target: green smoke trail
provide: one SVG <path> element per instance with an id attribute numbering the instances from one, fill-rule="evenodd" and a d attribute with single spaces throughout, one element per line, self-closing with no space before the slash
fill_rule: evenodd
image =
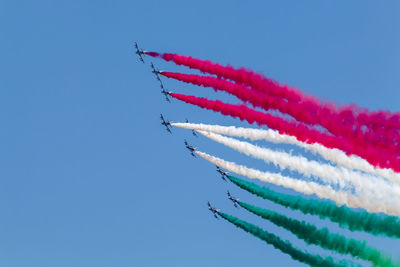
<path id="1" fill-rule="evenodd" d="M 326 228 L 319 229 L 313 225 L 305 222 L 289 218 L 276 212 L 258 207 L 242 202 L 238 202 L 239 205 L 249 211 L 265 219 L 270 221 L 276 225 L 282 227 L 291 232 L 299 238 L 304 240 L 308 244 L 314 244 L 326 249 L 332 250 L 342 254 L 349 254 L 360 259 L 366 260 L 374 264 L 374 266 L 395 266 L 390 257 L 386 255 L 382 252 L 374 248 L 367 245 L 365 241 L 364 242 L 353 239 L 348 239 L 342 235 L 332 233 Z"/>
<path id="2" fill-rule="evenodd" d="M 305 199 L 300 196 L 296 196 L 278 193 L 266 187 L 262 187 L 250 182 L 238 178 L 233 176 L 228 176 L 229 180 L 241 188 L 251 193 L 293 210 L 299 210 L 305 214 L 310 214 L 319 216 L 321 218 L 327 218 L 332 221 L 337 223 L 342 227 L 347 228 L 352 231 L 364 231 L 376 235 L 382 235 L 400 238 L 400 221 L 398 217 L 385 215 L 381 215 L 365 212 L 367 211 L 356 211 L 344 206 L 339 207 L 332 203 L 327 201 L 309 199 Z"/>
<path id="3" fill-rule="evenodd" d="M 273 245 L 277 249 L 291 256 L 295 260 L 308 264 L 311 266 L 319 266 L 323 267 L 336 266 L 347 266 L 344 261 L 339 264 L 334 262 L 331 257 L 323 258 L 318 255 L 314 255 L 298 249 L 292 246 L 288 241 L 284 241 L 277 236 L 266 231 L 257 226 L 244 221 L 237 218 L 228 214 L 222 213 L 218 214 L 224 219 L 238 227 L 260 239 L 265 241 L 267 243 Z"/>

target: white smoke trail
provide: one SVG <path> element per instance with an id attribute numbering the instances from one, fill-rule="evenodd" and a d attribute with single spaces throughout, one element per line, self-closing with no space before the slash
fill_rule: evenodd
<path id="1" fill-rule="evenodd" d="M 265 130 L 261 129 L 246 128 L 230 126 L 225 126 L 201 124 L 185 123 L 172 123 L 173 126 L 187 129 L 200 130 L 231 136 L 246 138 L 252 140 L 265 140 L 274 143 L 282 143 L 296 145 L 321 156 L 325 159 L 346 168 L 359 170 L 384 177 L 395 183 L 400 183 L 400 173 L 396 173 L 391 169 L 384 169 L 373 166 L 363 159 L 353 155 L 349 156 L 344 152 L 338 149 L 334 149 L 328 148 L 317 143 L 311 144 L 304 143 L 298 140 L 293 136 L 281 134 L 278 131 L 269 129 Z"/>
<path id="2" fill-rule="evenodd" d="M 304 157 L 300 156 L 293 156 L 284 152 L 279 152 L 265 148 L 262 148 L 246 142 L 237 140 L 236 139 L 205 131 L 199 130 L 198 132 L 210 139 L 250 156 L 263 160 L 268 163 L 272 163 L 282 169 L 288 168 L 295 171 L 299 172 L 307 177 L 316 176 L 329 183 L 339 184 L 342 189 L 349 185 L 351 182 L 355 187 L 355 192 L 360 193 L 367 194 L 371 197 L 386 198 L 390 196 L 394 199 L 399 199 L 400 193 L 400 187 L 396 184 L 388 184 L 385 180 L 369 175 L 364 175 L 360 173 L 343 168 L 335 167 L 328 164 L 323 164 L 316 161 L 311 161 Z"/>
<path id="3" fill-rule="evenodd" d="M 362 208 L 370 212 L 378 213 L 379 212 L 383 212 L 390 215 L 400 216 L 400 206 L 396 200 L 391 203 L 382 202 L 363 195 L 354 195 L 347 192 L 333 190 L 331 187 L 317 184 L 317 183 L 298 180 L 275 173 L 264 172 L 254 169 L 248 168 L 244 166 L 215 157 L 200 151 L 194 152 L 199 156 L 215 165 L 240 175 L 246 176 L 249 178 L 255 179 L 292 189 L 298 192 L 309 195 L 314 194 L 323 199 L 329 199 L 340 205 L 346 205 L 355 208 Z"/>

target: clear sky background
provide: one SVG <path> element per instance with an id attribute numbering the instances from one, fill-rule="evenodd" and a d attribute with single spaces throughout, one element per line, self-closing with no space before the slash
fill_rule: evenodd
<path id="1" fill-rule="evenodd" d="M 400 1 L 154 1 L 22 1 L 0 0 L 0 266 L 10 267 L 159 266 L 302 266 L 270 246 L 222 220 L 216 221 L 206 208 L 207 199 L 224 211 L 257 224 L 311 252 L 345 258 L 306 244 L 287 232 L 240 209 L 235 209 L 226 198 L 226 189 L 244 201 L 270 208 L 299 219 L 305 219 L 320 226 L 327 225 L 334 231 L 365 240 L 397 258 L 400 253 L 399 240 L 345 231 L 328 221 L 287 210 L 257 198 L 221 180 L 212 165 L 202 160 L 191 157 L 182 144 L 185 138 L 200 149 L 224 158 L 264 170 L 277 171 L 274 167 L 249 158 L 204 138 L 195 138 L 182 129 L 173 129 L 173 135 L 168 134 L 159 123 L 160 111 L 171 121 L 182 121 L 186 118 L 194 122 L 249 126 L 245 123 L 175 101 L 166 103 L 160 93 L 159 86 L 150 71 L 148 57 L 145 65 L 139 62 L 134 52 L 133 42 L 137 41 L 144 49 L 179 53 L 238 66 L 246 66 L 284 83 L 297 87 L 310 94 L 342 104 L 355 103 L 371 109 L 400 110 Z M 163 79 L 168 90 L 238 102 L 227 95 Z M 189 72 L 172 64 L 152 59 L 162 70 Z M 273 146 L 287 151 L 296 148 Z M 271 187 L 282 192 L 292 192 L 281 188 Z M 301 178 L 297 173 L 288 174 Z"/>

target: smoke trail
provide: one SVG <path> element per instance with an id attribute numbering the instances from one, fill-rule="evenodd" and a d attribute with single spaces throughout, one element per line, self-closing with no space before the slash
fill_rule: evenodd
<path id="1" fill-rule="evenodd" d="M 363 260 L 369 261 L 375 265 L 373 266 L 394 266 L 394 264 L 389 256 L 371 246 L 367 245 L 365 241 L 363 242 L 353 239 L 349 239 L 342 235 L 338 234 L 330 233 L 327 227 L 319 229 L 313 225 L 305 222 L 289 218 L 276 212 L 258 207 L 242 202 L 238 202 L 239 205 L 252 213 L 272 222 L 276 225 L 281 227 L 291 232 L 299 238 L 303 240 L 308 244 L 312 244 L 317 245 L 325 249 L 332 250 L 342 254 L 348 254 Z"/>
<path id="2" fill-rule="evenodd" d="M 314 255 L 296 248 L 288 241 L 284 241 L 277 236 L 264 230 L 257 226 L 244 221 L 225 213 L 219 212 L 219 214 L 222 218 L 247 232 L 271 245 L 282 252 L 289 255 L 293 259 L 310 265 L 311 266 L 319 266 L 323 267 L 330 266 L 347 266 L 346 262 L 335 263 L 331 257 L 323 258 L 318 255 Z"/>
<path id="3" fill-rule="evenodd" d="M 359 170 L 376 175 L 382 176 L 392 181 L 393 182 L 400 183 L 400 174 L 395 172 L 391 169 L 382 169 L 374 167 L 365 160 L 357 156 L 352 155 L 348 156 L 343 151 L 336 149 L 328 148 L 317 143 L 309 144 L 298 141 L 295 137 L 279 133 L 278 131 L 269 129 L 266 130 L 262 129 L 246 128 L 230 126 L 210 125 L 204 124 L 182 123 L 172 123 L 173 126 L 179 127 L 192 130 L 206 131 L 231 136 L 245 138 L 252 140 L 265 140 L 274 143 L 282 143 L 296 145 L 321 156 L 326 160 L 347 168 Z"/>
<path id="4" fill-rule="evenodd" d="M 317 176 L 329 183 L 339 184 L 341 188 L 345 188 L 350 183 L 354 185 L 357 193 L 364 194 L 372 198 L 389 199 L 393 201 L 400 196 L 400 188 L 396 185 L 389 184 L 381 179 L 367 175 L 362 175 L 357 172 L 352 172 L 342 168 L 340 169 L 331 165 L 319 163 L 315 161 L 309 161 L 307 158 L 299 156 L 293 156 L 284 152 L 279 152 L 264 148 L 259 147 L 246 142 L 241 141 L 210 132 L 198 131 L 201 134 L 210 139 L 250 156 L 263 160 L 268 163 L 272 163 L 276 166 L 277 165 L 282 169 L 288 168 L 309 177 L 313 175 Z"/>
<path id="5" fill-rule="evenodd" d="M 387 155 L 383 155 L 373 148 L 365 149 L 363 147 L 355 146 L 345 140 L 324 134 L 314 129 L 311 129 L 302 124 L 287 121 L 279 117 L 274 116 L 270 114 L 261 112 L 251 109 L 244 105 L 240 105 L 228 104 L 217 100 L 213 101 L 206 98 L 197 97 L 179 94 L 169 94 L 173 97 L 182 101 L 207 109 L 227 115 L 238 118 L 241 120 L 245 120 L 251 123 L 255 122 L 260 125 L 265 125 L 270 128 L 277 129 L 280 133 L 295 136 L 300 141 L 308 143 L 319 143 L 329 148 L 337 148 L 349 153 L 359 155 L 375 166 L 394 167 L 400 170 L 400 164 L 397 166 L 387 159 Z"/>
<path id="6" fill-rule="evenodd" d="M 249 178 L 255 179 L 292 189 L 298 192 L 303 193 L 308 195 L 315 194 L 320 198 L 329 199 L 340 205 L 346 205 L 355 208 L 362 208 L 370 212 L 382 212 L 393 215 L 400 215 L 400 206 L 395 202 L 388 203 L 369 198 L 362 195 L 353 195 L 346 192 L 333 190 L 330 186 L 323 186 L 313 182 L 307 182 L 280 175 L 276 173 L 263 172 L 230 162 L 224 160 L 207 154 L 203 152 L 197 151 L 195 153 L 199 156 L 215 165 L 219 166 L 231 172 L 246 176 Z"/>
<path id="7" fill-rule="evenodd" d="M 230 181 L 239 187 L 255 195 L 293 210 L 300 210 L 302 213 L 307 214 L 315 215 L 323 219 L 327 218 L 328 219 L 339 224 L 342 228 L 346 228 L 352 231 L 362 231 L 370 233 L 374 235 L 384 235 L 384 236 L 400 238 L 400 218 L 393 216 L 379 215 L 362 211 L 356 211 L 344 206 L 339 207 L 330 202 L 314 199 L 306 199 L 300 196 L 289 195 L 276 192 L 266 187 L 262 187 L 258 185 L 233 176 L 228 176 Z"/>
<path id="8" fill-rule="evenodd" d="M 321 110 L 319 114 L 323 117 L 332 116 L 336 118 L 344 124 L 349 125 L 358 126 L 357 131 L 359 132 L 363 126 L 366 126 L 374 131 L 383 135 L 388 139 L 391 140 L 398 135 L 398 130 L 400 127 L 400 114 L 386 111 L 371 112 L 366 109 L 363 109 L 353 104 L 338 108 L 331 102 L 321 102 L 315 97 L 305 95 L 298 89 L 285 85 L 281 85 L 277 82 L 264 76 L 247 69 L 243 68 L 236 69 L 231 66 L 225 66 L 206 60 L 202 60 L 182 55 L 167 53 L 161 54 L 152 52 L 145 53 L 154 57 L 159 57 L 166 61 L 171 61 L 178 65 L 183 65 L 193 69 L 197 69 L 205 73 L 215 74 L 219 77 L 229 79 L 238 83 L 247 85 L 258 91 L 260 91 L 269 95 L 281 98 L 282 97 L 293 103 L 304 102 L 310 108 L 316 109 L 320 108 Z"/>
<path id="9" fill-rule="evenodd" d="M 262 76 L 244 68 L 236 69 L 231 66 L 225 66 L 206 60 L 202 60 L 186 56 L 176 54 L 166 53 L 146 52 L 146 54 L 155 57 L 159 57 L 166 61 L 171 61 L 178 65 L 182 65 L 194 69 L 200 70 L 201 72 L 208 73 L 234 81 L 241 84 L 249 85 L 255 89 L 263 90 L 269 82 L 271 88 L 268 94 L 285 98 L 292 101 L 300 101 L 303 95 L 301 91 L 295 88 L 290 88 L 286 86 L 279 88 L 275 86 L 276 82 Z"/>
<path id="10" fill-rule="evenodd" d="M 231 94 L 243 101 L 251 104 L 255 107 L 259 107 L 266 110 L 273 109 L 279 110 L 282 113 L 288 114 L 297 120 L 310 125 L 320 125 L 325 128 L 334 135 L 341 136 L 347 139 L 355 145 L 364 146 L 374 146 L 384 150 L 393 149 L 393 139 L 389 142 L 382 142 L 379 144 L 375 141 L 380 138 L 370 131 L 354 133 L 353 129 L 353 125 L 349 126 L 343 126 L 341 123 L 334 119 L 318 113 L 318 110 L 313 110 L 302 102 L 298 103 L 291 103 L 282 98 L 274 97 L 251 89 L 242 85 L 230 82 L 226 80 L 208 76 L 204 76 L 189 74 L 185 74 L 169 72 L 163 72 L 162 75 L 166 77 L 193 84 L 206 87 L 211 87 L 217 90 L 221 90 Z"/>
<path id="11" fill-rule="evenodd" d="M 143 50 L 144 54 L 154 57 L 161 57 L 162 54 L 155 52 L 148 51 L 144 51 Z"/>

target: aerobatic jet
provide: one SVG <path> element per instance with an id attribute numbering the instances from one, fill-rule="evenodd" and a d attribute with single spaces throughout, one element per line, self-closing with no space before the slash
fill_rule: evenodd
<path id="1" fill-rule="evenodd" d="M 164 94 L 166 101 L 171 102 L 169 98 L 169 97 L 171 93 L 171 91 L 167 91 L 162 87 L 161 93 Z"/>
<path id="2" fill-rule="evenodd" d="M 196 137 L 198 137 L 198 136 L 195 131 L 196 130 L 192 129 L 192 135 Z M 189 121 L 190 120 L 186 119 L 186 123 L 189 123 Z"/>
<path id="3" fill-rule="evenodd" d="M 161 80 L 159 76 L 159 73 L 160 75 L 162 71 L 156 69 L 153 63 L 151 63 L 152 72 L 156 77 L 157 80 L 161 82 Z"/>
<path id="4" fill-rule="evenodd" d="M 143 63 L 145 63 L 143 57 L 143 56 L 145 53 L 145 51 L 140 49 L 139 48 L 137 42 L 135 42 L 136 53 L 139 57 L 140 61 Z"/>
<path id="5" fill-rule="evenodd" d="M 237 198 L 232 197 L 232 196 L 228 190 L 227 193 L 229 200 L 231 200 L 234 204 L 234 205 L 237 209 L 238 207 L 237 202 L 238 204 L 239 199 Z"/>
<path id="6" fill-rule="evenodd" d="M 218 166 L 216 166 L 217 170 L 217 172 L 221 174 L 221 178 L 225 181 L 227 181 L 228 172 L 224 171 Z"/>
<path id="7" fill-rule="evenodd" d="M 211 206 L 210 202 L 206 203 L 208 204 L 208 208 L 213 214 L 216 219 L 218 219 L 218 216 L 217 215 L 219 211 L 219 209 L 216 209 Z"/>
<path id="8" fill-rule="evenodd" d="M 160 114 L 161 124 L 165 126 L 167 131 L 172 134 L 170 127 L 171 127 L 171 123 L 167 120 L 165 120 L 162 114 Z"/>
<path id="9" fill-rule="evenodd" d="M 196 149 L 196 148 L 188 144 L 188 143 L 185 139 L 184 142 L 186 147 L 190 152 L 193 157 L 196 157 L 194 153 Z"/>

